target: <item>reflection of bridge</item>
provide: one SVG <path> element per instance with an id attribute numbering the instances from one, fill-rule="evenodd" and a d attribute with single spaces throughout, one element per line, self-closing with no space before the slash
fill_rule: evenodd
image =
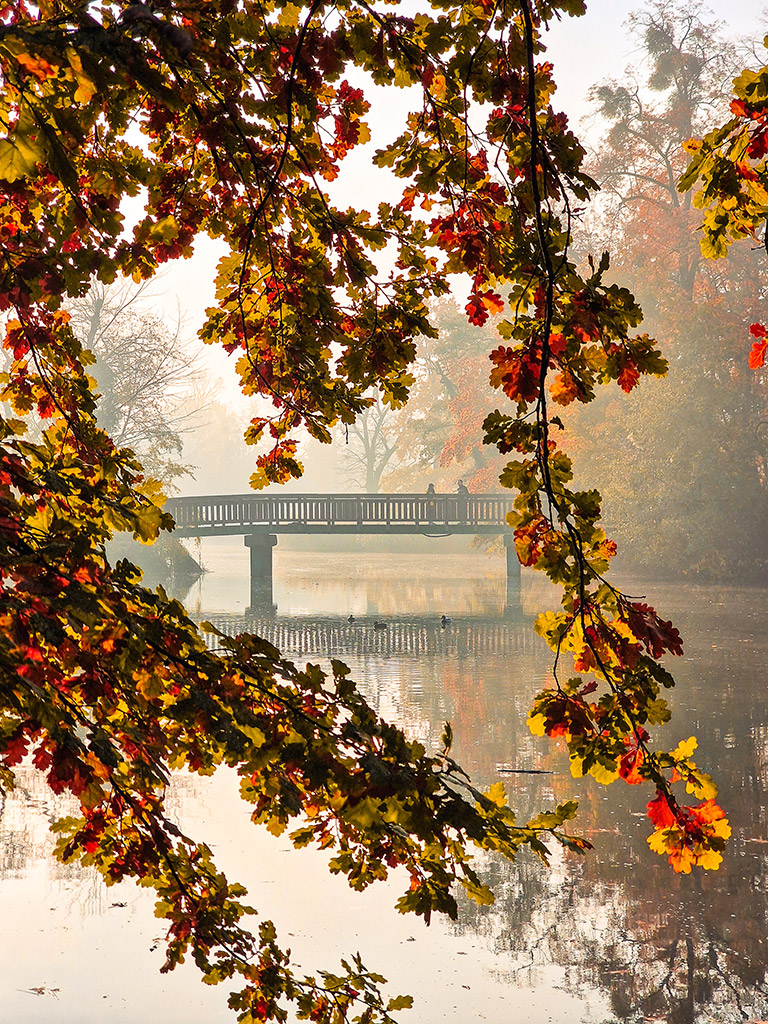
<path id="1" fill-rule="evenodd" d="M 513 621 L 502 619 L 456 619 L 443 628 L 437 616 L 387 620 L 387 629 L 374 629 L 373 618 L 361 618 L 353 623 L 329 617 L 262 617 L 221 613 L 207 616 L 207 620 L 228 636 L 250 631 L 269 641 L 284 654 L 292 657 L 303 656 L 379 655 L 420 656 L 435 654 L 483 655 L 494 654 L 505 656 L 538 649 L 539 642 L 529 622 Z M 206 639 L 211 647 L 217 646 L 216 637 L 209 634 Z"/>
<path id="2" fill-rule="evenodd" d="M 513 603 L 519 595 L 520 570 L 506 516 L 513 508 L 513 497 L 493 494 L 292 494 L 281 493 L 189 497 L 169 499 L 166 506 L 176 522 L 176 535 L 180 537 L 213 537 L 242 534 L 250 551 L 251 602 L 253 607 L 272 605 L 272 549 L 277 542 L 277 534 L 416 534 L 428 537 L 443 537 L 455 534 L 503 534 L 506 548 L 508 603 Z"/>

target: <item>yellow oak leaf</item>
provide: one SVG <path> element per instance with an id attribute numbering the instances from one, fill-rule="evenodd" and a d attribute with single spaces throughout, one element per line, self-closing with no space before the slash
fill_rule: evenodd
<path id="1" fill-rule="evenodd" d="M 77 83 L 77 88 L 74 97 L 76 103 L 88 104 L 97 92 L 97 87 L 84 71 L 80 57 L 72 47 L 67 47 L 65 51 L 70 67 Z"/>

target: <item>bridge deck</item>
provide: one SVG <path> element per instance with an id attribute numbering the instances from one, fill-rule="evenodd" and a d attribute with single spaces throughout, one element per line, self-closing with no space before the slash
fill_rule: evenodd
<path id="1" fill-rule="evenodd" d="M 468 534 L 499 534 L 508 531 L 504 518 L 513 507 L 514 496 L 491 494 L 288 494 L 250 494 L 172 498 L 165 505 L 176 522 L 176 534 L 181 537 L 221 536 L 263 533 L 404 533 L 429 535 Z"/>

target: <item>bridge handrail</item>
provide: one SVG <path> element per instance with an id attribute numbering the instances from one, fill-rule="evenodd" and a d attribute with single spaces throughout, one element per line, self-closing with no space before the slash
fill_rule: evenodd
<path id="1" fill-rule="evenodd" d="M 351 526 L 403 524 L 423 527 L 431 525 L 494 526 L 504 524 L 506 514 L 513 508 L 514 496 L 495 493 L 441 493 L 427 494 L 420 493 L 361 494 L 337 493 L 328 494 L 266 493 L 192 496 L 168 499 L 165 509 L 172 514 L 178 529 L 229 527 L 279 527 L 285 525 L 340 525 Z"/>

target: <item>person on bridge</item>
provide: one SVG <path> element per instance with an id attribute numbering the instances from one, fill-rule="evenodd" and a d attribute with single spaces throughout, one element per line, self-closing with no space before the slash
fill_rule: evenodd
<path id="1" fill-rule="evenodd" d="M 435 493 L 435 485 L 431 481 L 428 485 L 426 493 L 428 497 L 427 506 L 427 520 L 430 522 L 434 522 L 436 515 L 436 502 L 434 499 Z"/>
<path id="2" fill-rule="evenodd" d="M 466 522 L 468 517 L 468 496 L 469 492 L 463 480 L 459 479 L 457 483 L 457 493 L 459 497 L 457 504 L 457 516 L 460 521 Z"/>

